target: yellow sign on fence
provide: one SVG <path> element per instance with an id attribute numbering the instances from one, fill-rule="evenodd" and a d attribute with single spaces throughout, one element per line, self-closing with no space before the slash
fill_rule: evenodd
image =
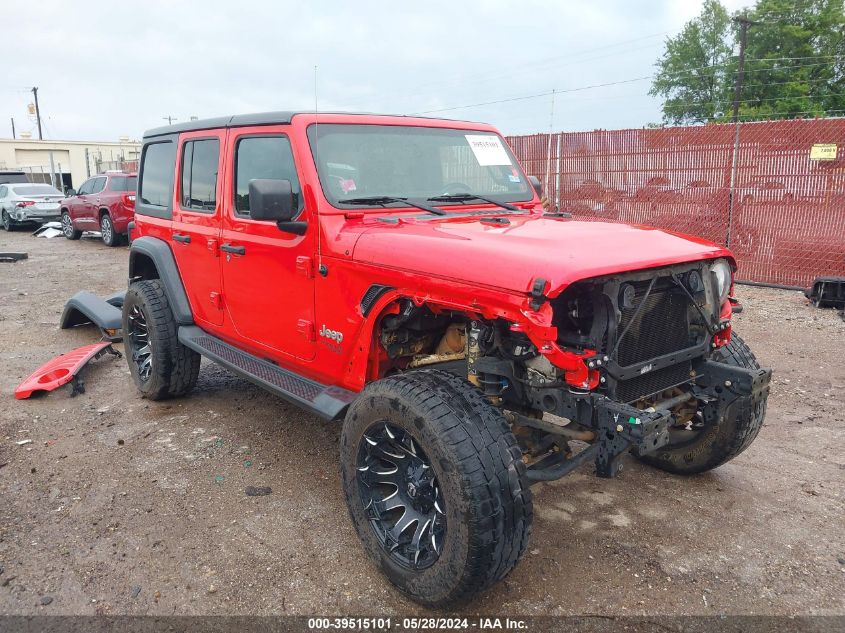
<path id="1" fill-rule="evenodd" d="M 815 144 L 811 146 L 810 157 L 811 160 L 835 160 L 837 157 L 837 144 Z"/>

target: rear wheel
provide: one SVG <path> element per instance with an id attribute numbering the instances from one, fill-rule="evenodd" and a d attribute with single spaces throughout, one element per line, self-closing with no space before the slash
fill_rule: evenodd
<path id="1" fill-rule="evenodd" d="M 650 454 L 639 458 L 644 462 L 663 470 L 676 474 L 687 475 L 702 473 L 717 467 L 736 457 L 750 445 L 759 433 L 765 417 L 767 400 L 763 398 L 753 408 L 747 416 L 713 425 L 697 424 L 701 427 L 685 430 L 681 429 L 674 432 L 674 439 L 667 445 Z M 738 335 L 734 333 L 729 344 L 717 350 L 713 359 L 719 362 L 748 369 L 760 369 L 760 365 L 750 348 Z"/>
<path id="2" fill-rule="evenodd" d="M 5 209 L 0 212 L 0 224 L 4 230 L 8 231 L 12 231 L 14 227 L 14 223 L 9 215 Z"/>
<path id="3" fill-rule="evenodd" d="M 341 465 L 344 490 L 352 520 L 365 548 L 391 582 L 417 602 L 434 607 L 446 607 L 464 603 L 508 574 L 526 550 L 532 523 L 532 502 L 520 449 L 500 411 L 466 380 L 441 371 L 427 370 L 389 377 L 368 385 L 348 410 L 341 437 Z"/>
<path id="4" fill-rule="evenodd" d="M 102 239 L 105 244 L 110 247 L 115 247 L 121 243 L 120 236 L 116 233 L 111 219 L 109 213 L 104 213 L 100 219 L 100 226 Z"/>
<path id="5" fill-rule="evenodd" d="M 132 283 L 124 299 L 122 324 L 126 357 L 133 380 L 144 397 L 154 400 L 183 395 L 195 386 L 198 376 L 201 358 L 199 354 L 181 344 L 178 340 L 176 322 L 160 280 L 148 280 Z"/>
<path id="6" fill-rule="evenodd" d="M 72 220 L 68 212 L 64 211 L 61 217 L 62 232 L 65 237 L 70 240 L 78 240 L 82 235 L 82 231 L 74 228 Z"/>

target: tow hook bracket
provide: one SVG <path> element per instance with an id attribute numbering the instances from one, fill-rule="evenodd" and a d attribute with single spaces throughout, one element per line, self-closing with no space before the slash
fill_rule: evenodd
<path id="1" fill-rule="evenodd" d="M 614 478 L 621 469 L 620 456 L 631 448 L 636 448 L 639 454 L 647 454 L 669 443 L 668 431 L 671 420 L 671 413 L 665 409 L 652 412 L 642 411 L 628 405 L 607 400 L 597 404 L 598 447 L 595 461 L 597 476 L 604 478 Z"/>
<path id="2" fill-rule="evenodd" d="M 547 299 L 544 294 L 547 282 L 542 278 L 536 278 L 533 282 L 532 288 L 530 293 L 531 299 L 530 306 L 532 310 L 536 311 L 540 309 Z"/>

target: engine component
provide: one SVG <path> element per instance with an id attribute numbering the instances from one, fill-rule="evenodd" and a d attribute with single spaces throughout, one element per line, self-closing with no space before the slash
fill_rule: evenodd
<path id="1" fill-rule="evenodd" d="M 545 356 L 539 355 L 524 362 L 526 369 L 526 380 L 529 385 L 537 387 L 543 387 L 555 383 L 558 379 L 558 371 Z"/>
<path id="2" fill-rule="evenodd" d="M 466 329 L 464 325 L 460 323 L 451 323 L 448 327 L 443 337 L 440 341 L 435 351 L 435 354 L 444 354 L 464 352 L 466 347 Z"/>

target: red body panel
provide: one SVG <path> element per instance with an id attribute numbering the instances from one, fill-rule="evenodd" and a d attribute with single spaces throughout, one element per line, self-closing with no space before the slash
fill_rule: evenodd
<path id="1" fill-rule="evenodd" d="M 509 227 L 486 224 L 478 220 L 457 219 L 453 220 L 429 219 L 391 225 L 380 223 L 367 229 L 357 241 L 353 253 L 353 260 L 414 271 L 424 270 L 433 275 L 475 285 L 494 285 L 517 292 L 529 292 L 534 279 L 539 277 L 548 281 L 552 297 L 574 281 L 625 271 L 651 268 L 729 255 L 723 248 L 702 240 L 693 240 L 657 229 L 599 222 L 584 222 L 542 217 L 538 215 L 511 218 Z"/>
<path id="2" fill-rule="evenodd" d="M 93 358 L 99 353 L 112 344 L 107 341 L 81 347 L 53 359 L 41 366 L 21 383 L 15 390 L 15 399 L 25 399 L 30 397 L 34 391 L 52 391 L 70 382 L 81 369 Z"/>
<path id="3" fill-rule="evenodd" d="M 597 276 L 720 257 L 733 258 L 724 248 L 700 239 L 649 228 L 544 217 L 538 198 L 516 205 L 527 210 L 525 215 L 509 216 L 510 225 L 494 225 L 474 219 L 428 216 L 416 209 L 339 209 L 332 206 L 322 192 L 306 132 L 317 116 L 320 123 L 342 123 L 425 126 L 496 132 L 491 125 L 403 117 L 299 114 L 287 125 L 222 130 L 218 208 L 190 229 L 203 232 L 203 240 L 212 240 L 219 222 L 220 244 L 245 245 L 245 255 L 206 256 L 187 264 L 171 234 L 187 230 L 185 216 L 178 211 L 178 187 L 174 187 L 174 221 L 138 215 L 133 240 L 145 234 L 166 240 L 176 257 L 193 312 L 202 328 L 245 350 L 321 382 L 359 391 L 368 381 L 378 378 L 378 345 L 373 336 L 380 320 L 399 297 L 487 318 L 503 318 L 525 333 L 553 363 L 564 369 L 568 383 L 584 387 L 593 382 L 581 355 L 559 348 L 549 303 L 533 311 L 528 294 L 536 277 L 546 279 L 546 295 L 553 298 L 572 282 Z M 281 232 L 273 223 L 240 219 L 233 213 L 233 158 L 236 136 L 248 134 L 286 134 L 291 141 L 305 205 L 299 219 L 309 224 L 304 236 Z M 390 287 L 364 317 L 360 305 L 364 294 L 374 283 Z M 222 311 L 209 318 L 209 296 L 220 279 Z M 442 207 L 454 215 L 482 208 L 495 215 L 498 209 L 485 204 Z M 343 334 L 342 344 L 318 334 L 322 328 Z M 398 225 L 376 221 L 378 214 L 400 218 Z M 211 136 L 219 132 L 181 133 L 179 145 L 190 136 Z M 317 272 L 322 263 L 326 274 Z"/>
<path id="4" fill-rule="evenodd" d="M 222 288 L 219 254 L 219 243 L 221 216 L 221 201 L 224 189 L 224 179 L 218 176 L 216 193 L 217 207 L 211 212 L 186 209 L 181 204 L 181 181 L 179 174 L 184 144 L 180 142 L 176 159 L 176 174 L 174 180 L 174 196 L 173 217 L 168 240 L 183 278 L 191 281 L 185 285 L 195 322 L 208 330 L 223 323 L 223 309 L 219 298 Z M 224 174 L 226 130 L 183 134 L 183 140 L 217 138 L 220 142 L 220 154 L 218 162 L 218 174 Z M 190 242 L 176 241 L 178 236 L 190 238 Z"/>

